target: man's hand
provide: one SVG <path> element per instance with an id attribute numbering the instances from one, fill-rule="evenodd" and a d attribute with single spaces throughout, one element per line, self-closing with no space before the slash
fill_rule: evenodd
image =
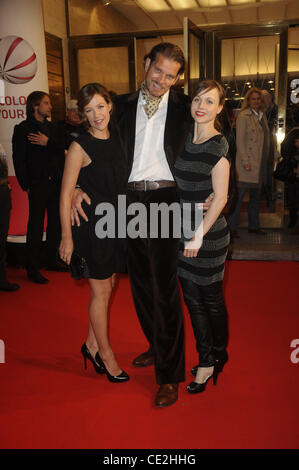
<path id="1" fill-rule="evenodd" d="M 46 146 L 48 142 L 48 137 L 40 132 L 36 133 L 29 133 L 28 138 L 29 141 L 33 144 L 37 145 Z"/>
<path id="2" fill-rule="evenodd" d="M 82 204 L 83 200 L 89 205 L 91 204 L 91 200 L 90 200 L 89 196 L 80 189 L 75 189 L 72 197 L 71 206 L 71 221 L 72 225 L 76 224 L 79 228 L 80 224 L 80 219 L 78 214 L 80 214 L 82 218 L 86 221 L 88 221 L 88 219 L 85 213 L 82 208 Z"/>

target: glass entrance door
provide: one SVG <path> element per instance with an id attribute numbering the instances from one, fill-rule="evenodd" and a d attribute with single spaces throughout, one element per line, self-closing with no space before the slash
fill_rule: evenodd
<path id="1" fill-rule="evenodd" d="M 213 40 L 214 48 L 212 56 L 215 63 L 209 69 L 215 71 L 214 78 L 222 83 L 226 91 L 226 113 L 230 118 L 232 126 L 235 126 L 236 118 L 242 106 L 247 91 L 254 87 L 267 91 L 270 95 L 268 95 L 269 106 L 267 114 L 269 127 L 271 131 L 274 144 L 278 153 L 285 134 L 287 93 L 287 26 L 263 27 L 259 25 L 247 27 L 232 27 L 214 32 Z M 268 184 L 264 188 L 260 204 L 260 218 L 261 226 L 265 228 L 280 228 L 283 224 L 284 209 L 283 198 L 283 185 L 271 178 L 272 170 L 269 166 L 269 173 Z M 246 194 L 242 207 L 239 227 L 248 227 L 248 194 Z"/>

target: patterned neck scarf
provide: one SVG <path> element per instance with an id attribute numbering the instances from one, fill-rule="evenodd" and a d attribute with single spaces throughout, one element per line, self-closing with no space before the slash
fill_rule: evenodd
<path id="1" fill-rule="evenodd" d="M 146 89 L 145 80 L 141 85 L 141 91 L 142 97 L 146 103 L 144 107 L 146 113 L 149 120 L 152 117 L 158 109 L 160 103 L 162 99 L 162 95 L 161 97 L 150 97 L 146 91 Z"/>

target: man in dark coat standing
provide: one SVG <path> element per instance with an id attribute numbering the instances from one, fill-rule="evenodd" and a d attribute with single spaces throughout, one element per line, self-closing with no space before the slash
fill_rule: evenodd
<path id="1" fill-rule="evenodd" d="M 145 58 L 145 68 L 146 76 L 140 90 L 134 93 L 116 97 L 114 119 L 119 129 L 128 164 L 128 179 L 127 196 L 128 204 L 139 202 L 144 204 L 149 212 L 152 203 L 166 203 L 168 207 L 179 199 L 173 175 L 174 162 L 182 149 L 188 132 L 190 120 L 189 98 L 183 94 L 170 90 L 184 71 L 184 56 L 180 48 L 170 43 L 160 43 L 153 48 Z M 136 311 L 142 328 L 149 344 L 149 349 L 134 359 L 133 365 L 137 367 L 155 366 L 156 381 L 160 385 L 155 400 L 156 406 L 165 407 L 174 404 L 178 397 L 178 384 L 185 379 L 183 318 L 176 272 L 178 253 L 179 239 L 170 233 L 169 238 L 163 238 L 160 232 L 157 238 L 150 238 L 150 228 L 146 238 L 128 238 L 128 269 Z M 76 210 L 83 216 L 81 206 L 82 198 L 88 200 L 85 193 L 73 197 L 73 211 L 78 224 Z"/>
<path id="2" fill-rule="evenodd" d="M 13 146 L 13 160 L 17 179 L 22 189 L 28 193 L 29 205 L 29 216 L 27 228 L 27 239 L 26 243 L 27 253 L 27 259 L 26 266 L 28 278 L 34 283 L 45 284 L 49 282 L 39 271 L 42 262 L 41 249 L 45 213 L 47 210 L 47 228 L 46 265 L 47 269 L 59 269 L 56 263 L 56 254 L 60 240 L 59 199 L 61 181 L 64 165 L 64 157 L 63 142 L 59 142 L 59 138 L 54 125 L 47 119 L 51 113 L 52 108 L 49 95 L 41 91 L 34 91 L 27 98 L 26 109 L 27 119 L 15 126 L 12 140 Z"/>

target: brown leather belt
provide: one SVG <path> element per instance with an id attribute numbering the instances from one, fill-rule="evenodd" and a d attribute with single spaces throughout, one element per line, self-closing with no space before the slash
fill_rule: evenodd
<path id="1" fill-rule="evenodd" d="M 168 180 L 150 181 L 145 180 L 143 181 L 128 182 L 128 189 L 130 190 L 141 191 L 156 190 L 161 188 L 172 187 L 176 186 L 176 182 Z"/>

